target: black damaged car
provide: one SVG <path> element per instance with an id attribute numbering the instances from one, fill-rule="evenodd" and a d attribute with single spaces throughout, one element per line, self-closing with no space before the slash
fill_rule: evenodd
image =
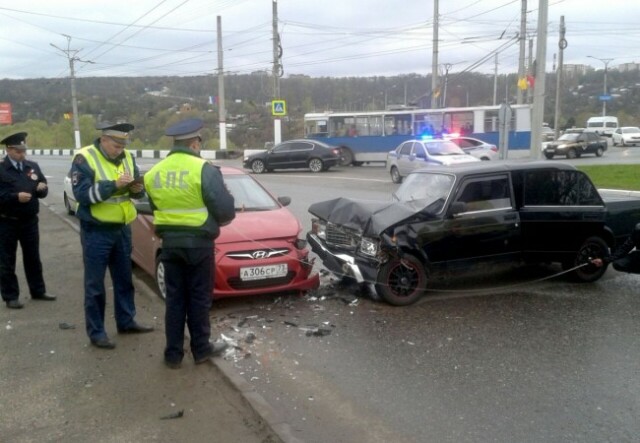
<path id="1" fill-rule="evenodd" d="M 598 280 L 607 269 L 592 265 L 590 259 L 607 255 L 610 249 L 626 238 L 640 218 L 640 199 L 629 197 L 606 202 L 586 175 L 569 164 L 540 162 L 524 163 L 502 162 L 498 164 L 481 162 L 453 167 L 434 166 L 411 173 L 395 193 L 391 202 L 365 201 L 341 198 L 315 203 L 308 208 L 313 217 L 312 228 L 307 234 L 308 241 L 327 269 L 338 276 L 352 278 L 361 283 L 371 283 L 381 298 L 393 305 L 407 305 L 417 301 L 428 287 L 430 276 L 444 268 L 451 270 L 467 267 L 479 262 L 512 261 L 516 260 L 537 263 L 559 262 L 577 281 L 590 282 Z"/>

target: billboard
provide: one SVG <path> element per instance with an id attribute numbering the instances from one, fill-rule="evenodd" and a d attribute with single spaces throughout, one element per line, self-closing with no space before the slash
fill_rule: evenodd
<path id="1" fill-rule="evenodd" d="M 11 104 L 9 103 L 0 103 L 0 125 L 11 125 L 12 123 L 12 111 Z"/>

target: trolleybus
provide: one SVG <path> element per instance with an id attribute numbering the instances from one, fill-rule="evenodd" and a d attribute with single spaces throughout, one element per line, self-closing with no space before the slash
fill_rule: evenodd
<path id="1" fill-rule="evenodd" d="M 387 153 L 408 139 L 427 135 L 436 137 L 451 134 L 468 135 L 498 146 L 499 130 L 499 114 L 500 106 L 480 106 L 474 107 L 431 109 L 407 109 L 366 112 L 335 112 L 309 113 L 304 115 L 305 137 L 321 140 L 341 149 L 342 165 L 358 165 L 371 162 L 385 162 Z M 529 149 L 531 140 L 531 105 L 511 105 L 511 120 L 509 124 L 508 149 Z"/>

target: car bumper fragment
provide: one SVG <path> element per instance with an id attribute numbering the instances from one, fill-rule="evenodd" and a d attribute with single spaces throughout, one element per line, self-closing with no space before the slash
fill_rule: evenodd
<path id="1" fill-rule="evenodd" d="M 322 261 L 324 266 L 330 271 L 338 275 L 346 275 L 354 278 L 359 283 L 365 282 L 365 278 L 361 270 L 359 265 L 355 262 L 355 258 L 347 254 L 335 254 L 327 249 L 316 235 L 309 233 L 307 235 L 307 239 L 314 253 L 319 256 Z"/>

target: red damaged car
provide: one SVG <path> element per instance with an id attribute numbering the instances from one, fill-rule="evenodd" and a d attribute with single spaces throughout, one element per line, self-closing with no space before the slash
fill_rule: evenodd
<path id="1" fill-rule="evenodd" d="M 215 285 L 212 296 L 216 298 L 295 291 L 301 292 L 317 288 L 319 284 L 318 273 L 311 275 L 312 266 L 306 240 L 299 238 L 302 229 L 299 221 L 286 207 L 292 200 L 288 197 L 275 198 L 251 176 L 238 169 L 222 166 L 221 171 L 228 189 L 235 198 L 236 217 L 230 224 L 221 228 L 221 233 L 215 242 Z M 148 201 L 137 201 L 138 216 L 132 224 L 133 244 L 132 258 L 133 262 L 156 279 L 161 297 L 165 299 L 164 268 L 158 257 L 162 246 L 161 241 L 155 234 L 153 219 Z"/>

